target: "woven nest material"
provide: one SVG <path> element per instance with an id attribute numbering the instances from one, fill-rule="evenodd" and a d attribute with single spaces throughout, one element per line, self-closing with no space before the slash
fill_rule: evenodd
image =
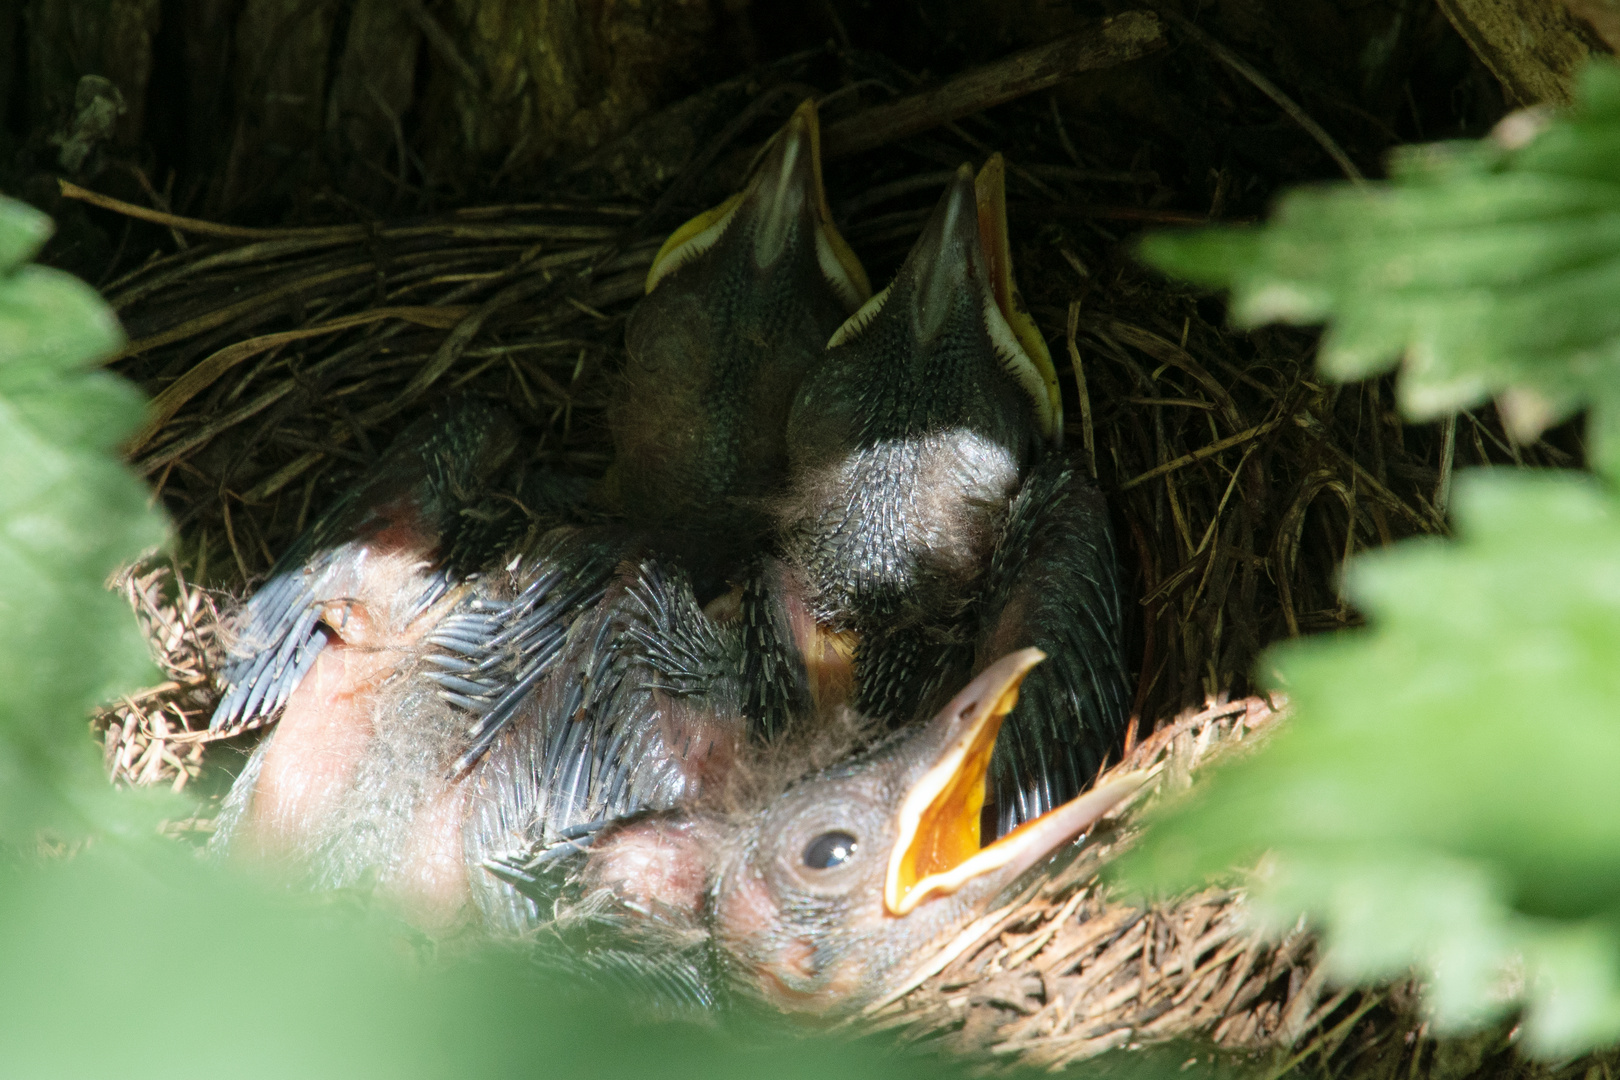
<path id="1" fill-rule="evenodd" d="M 1266 943 L 1246 928 L 1241 891 L 1221 888 L 1149 907 L 1114 900 L 1099 880 L 1100 871 L 1139 833 L 1140 801 L 1108 818 L 1075 861 L 966 928 L 864 1018 L 880 1026 L 903 1026 L 915 1039 L 942 1036 L 954 1050 L 1055 1067 L 1122 1047 L 1201 1035 L 1220 1048 L 1250 1051 L 1292 1046 L 1343 1003 L 1345 994 L 1325 995 L 1310 939 L 1301 930 L 1276 943 Z M 1251 741 L 1278 720 L 1281 703 L 1253 697 L 1188 711 L 1130 752 L 1115 772 L 1149 769 L 1159 782 L 1153 790 L 1178 790 L 1191 783 L 1192 770 Z"/>
<path id="2" fill-rule="evenodd" d="M 220 655 L 219 613 L 261 578 L 297 534 L 378 457 L 395 433 L 448 392 L 484 393 L 501 401 L 532 431 L 528 453 L 552 468 L 597 477 L 611 455 L 602 417 L 621 358 L 623 323 L 668 226 L 669 207 L 555 201 L 472 208 L 408 221 L 302 229 L 243 230 L 175 219 L 101 199 L 101 205 L 175 226 L 175 248 L 104 288 L 132 338 L 113 366 L 154 396 L 152 419 L 130 446 L 132 465 L 152 482 L 178 525 L 174 553 L 131 570 L 118 581 L 148 633 L 165 681 L 116 703 L 95 720 L 113 781 L 223 793 L 252 736 L 221 740 L 207 731 Z M 924 171 L 983 156 L 990 134 L 1009 155 L 1009 205 L 1016 275 L 1062 370 L 1068 440 L 1108 493 L 1138 612 L 1130 645 L 1139 679 L 1131 766 L 1154 765 L 1175 786 L 1196 766 L 1272 722 L 1270 708 L 1246 695 L 1253 663 L 1271 640 L 1355 622 L 1335 586 L 1345 556 L 1411 533 L 1439 531 L 1452 468 L 1476 462 L 1564 463 L 1569 457 L 1552 445 L 1512 447 L 1491 414 L 1466 415 L 1453 429 L 1403 427 L 1387 381 L 1330 389 L 1310 377 L 1311 334 L 1289 330 L 1230 333 L 1217 303 L 1155 277 L 1133 261 L 1124 229 L 1186 217 L 1119 200 L 1120 185 L 1152 183 L 1152 173 L 1105 174 L 1079 167 L 1063 127 L 1035 104 L 1005 107 L 997 127 L 910 138 L 882 168 L 829 167 L 834 215 L 878 283 L 894 271 L 949 173 Z M 1142 910 L 1110 899 L 1095 873 L 1133 834 L 1127 816 L 1070 867 L 971 927 L 866 1022 L 897 1027 L 988 1059 L 1061 1065 L 1117 1046 L 1194 1035 L 1229 1050 L 1307 1053 L 1346 1045 L 1364 1003 L 1328 993 L 1306 936 L 1264 944 L 1244 932 L 1241 896 L 1219 889 Z M 175 831 L 201 838 L 210 828 L 208 804 Z M 782 118 L 761 114 L 759 138 Z"/>

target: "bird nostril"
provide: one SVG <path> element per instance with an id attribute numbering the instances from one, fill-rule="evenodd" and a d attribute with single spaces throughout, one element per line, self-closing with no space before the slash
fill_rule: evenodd
<path id="1" fill-rule="evenodd" d="M 858 845 L 856 837 L 846 832 L 832 831 L 814 838 L 805 849 L 803 859 L 806 866 L 816 870 L 830 869 L 844 864 L 854 855 Z"/>

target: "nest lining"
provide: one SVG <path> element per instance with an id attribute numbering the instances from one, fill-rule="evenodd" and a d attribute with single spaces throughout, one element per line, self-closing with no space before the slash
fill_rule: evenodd
<path id="1" fill-rule="evenodd" d="M 879 1027 L 903 1027 L 909 1039 L 938 1039 L 955 1051 L 1057 1068 L 1117 1048 L 1199 1036 L 1223 1050 L 1256 1051 L 1292 1046 L 1344 1003 L 1347 993 L 1327 994 L 1311 938 L 1300 929 L 1274 944 L 1255 935 L 1247 925 L 1241 890 L 1220 887 L 1146 907 L 1114 899 L 1098 878 L 1102 869 L 1138 836 L 1143 796 L 1113 813 L 1072 863 L 1034 882 L 1012 901 L 968 927 L 862 1019 Z M 1285 704 L 1253 697 L 1187 711 L 1128 753 L 1115 772 L 1146 769 L 1157 778 L 1146 792 L 1183 790 L 1206 762 L 1250 745 L 1277 721 Z"/>

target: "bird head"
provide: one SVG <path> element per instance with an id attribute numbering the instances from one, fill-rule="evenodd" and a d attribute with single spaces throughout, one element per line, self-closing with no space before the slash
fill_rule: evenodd
<path id="1" fill-rule="evenodd" d="M 818 121 L 814 104 L 806 100 L 768 146 L 744 190 L 679 227 L 658 252 L 647 278 L 647 292 L 626 324 L 624 381 L 609 410 L 617 456 L 605 492 L 641 520 L 726 539 L 757 532 L 757 501 L 778 483 L 786 461 L 785 432 L 790 404 L 804 374 L 821 356 L 828 336 L 871 292 L 864 270 L 832 222 L 821 180 Z"/>
<path id="2" fill-rule="evenodd" d="M 861 264 L 834 225 L 822 184 L 818 114 L 813 101 L 806 99 L 772 140 L 743 190 L 677 228 L 658 252 L 647 277 L 646 292 L 651 294 L 687 264 L 736 264 L 763 278 L 786 269 L 807 287 L 831 289 L 848 311 L 856 309 L 870 296 L 870 285 Z M 698 277 L 701 271 L 687 271 L 685 277 Z M 785 267 L 784 260 L 797 262 Z"/>
<path id="3" fill-rule="evenodd" d="M 965 163 L 953 177 L 894 280 L 850 317 L 830 338 L 827 356 L 801 387 L 788 435 L 796 463 L 809 464 L 851 448 L 951 429 L 968 429 L 1020 452 L 1031 436 L 1055 445 L 1061 438 L 1062 412 L 1055 372 L 1045 343 L 1025 308 L 1013 276 L 1007 229 L 1002 158 L 994 154 L 976 177 Z"/>
<path id="4" fill-rule="evenodd" d="M 976 678 L 933 718 L 866 756 L 793 785 L 728 843 L 709 897 L 715 940 L 743 984 L 789 1012 L 846 1013 L 872 1002 L 910 973 L 920 952 L 942 943 L 1018 878 L 1139 788 L 1146 777 L 1136 774 L 1114 779 L 983 847 L 979 828 L 991 755 L 1002 720 L 1015 704 L 1020 680 L 1044 655 L 1028 648 L 1000 659 Z"/>
<path id="5" fill-rule="evenodd" d="M 564 867 L 591 900 L 578 908 L 599 918 L 606 911 L 626 937 L 656 952 L 667 939 L 706 940 L 735 985 L 785 1011 L 826 1015 L 850 1014 L 900 986 L 930 949 L 941 946 L 1032 869 L 1142 787 L 1149 775 L 1141 771 L 1107 779 L 1093 789 L 983 846 L 980 831 L 990 757 L 1003 719 L 1014 706 L 1020 681 L 1044 654 L 1027 648 L 1002 658 L 976 677 L 937 714 L 861 756 L 793 783 L 760 806 L 739 812 L 687 809 L 637 815 L 601 830 L 587 849 L 559 858 L 555 848 L 487 863 L 497 874 L 536 898 L 551 899 L 537 866 Z"/>

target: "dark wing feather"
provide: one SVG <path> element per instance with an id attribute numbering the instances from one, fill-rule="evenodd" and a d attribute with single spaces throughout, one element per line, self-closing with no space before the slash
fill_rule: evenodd
<path id="1" fill-rule="evenodd" d="M 791 586 L 786 580 L 787 571 L 773 560 L 760 560 L 744 585 L 741 599 L 742 679 L 745 690 L 744 711 L 750 721 L 755 738 L 766 742 L 784 733 L 796 717 L 808 715 L 813 705 L 806 665 L 789 623 L 782 593 Z"/>
<path id="2" fill-rule="evenodd" d="M 358 593 L 367 569 L 367 556 L 380 536 L 397 545 L 403 536 L 431 566 L 416 583 L 409 610 L 421 612 L 442 596 L 457 575 L 444 564 L 444 554 L 460 529 L 463 509 L 482 494 L 484 483 L 509 460 L 516 445 L 516 431 L 505 414 L 475 399 L 463 399 L 429 414 L 403 431 L 364 483 L 346 492 L 278 560 L 266 582 L 251 596 L 235 620 L 235 635 L 221 674 L 223 695 L 210 722 L 211 729 L 242 729 L 274 719 L 329 639 L 331 631 L 320 624 L 326 607 Z"/>
<path id="3" fill-rule="evenodd" d="M 426 659 L 439 670 L 427 672 L 449 700 L 473 714 L 466 749 L 451 768 L 456 775 L 474 766 L 518 714 L 561 657 L 571 627 L 580 614 L 601 601 L 626 544 L 617 532 L 565 527 L 547 533 L 509 568 L 521 587 L 514 599 L 503 601 L 481 593 L 464 611 L 445 619 L 427 640 L 439 651 Z"/>
<path id="4" fill-rule="evenodd" d="M 741 634 L 709 617 L 699 606 L 688 574 L 647 559 L 641 563 L 628 595 L 639 607 L 639 617 L 626 626 L 629 641 L 658 681 L 654 686 L 679 696 L 713 698 L 717 695 L 737 692 L 743 662 Z"/>
<path id="5" fill-rule="evenodd" d="M 1056 454 L 1038 463 L 1016 498 L 993 559 L 982 603 L 978 669 L 1015 649 L 1035 645 L 1049 656 L 1023 680 L 1016 709 L 1006 718 L 990 769 L 1003 832 L 1068 800 L 1083 791 L 1122 745 L 1129 708 L 1128 680 L 1123 650 L 1124 620 L 1122 589 L 1106 505 L 1095 485 Z"/>
<path id="6" fill-rule="evenodd" d="M 644 810 L 667 808 L 691 794 L 694 779 L 688 768 L 694 741 L 730 737 L 742 730 L 742 636 L 737 626 L 721 626 L 702 611 L 686 573 L 645 559 L 625 591 L 625 616 L 618 625 L 611 669 L 595 682 L 600 695 L 591 704 L 597 740 L 588 751 L 597 757 L 597 782 L 588 801 L 595 817 L 619 817 Z"/>
<path id="7" fill-rule="evenodd" d="M 532 871 L 571 849 L 586 830 L 645 811 L 669 809 L 690 797 L 698 780 L 688 754 L 699 739 L 738 737 L 742 731 L 740 670 L 742 637 L 734 626 L 719 626 L 700 609 L 685 574 L 647 561 L 623 569 L 602 598 L 569 626 L 551 670 L 519 704 L 510 723 L 476 767 L 474 803 L 467 838 L 469 860 L 476 863 L 497 862 L 507 870 L 496 875 L 528 900 L 483 881 L 475 885 L 487 916 L 517 932 L 530 928 L 539 913 L 534 882 L 527 890 L 512 876 L 526 865 Z"/>
<path id="8" fill-rule="evenodd" d="M 855 704 L 858 711 L 892 728 L 932 713 L 971 677 L 974 658 L 973 645 L 940 627 L 913 626 L 896 628 L 877 626 L 862 637 L 856 651 L 857 694 Z"/>

